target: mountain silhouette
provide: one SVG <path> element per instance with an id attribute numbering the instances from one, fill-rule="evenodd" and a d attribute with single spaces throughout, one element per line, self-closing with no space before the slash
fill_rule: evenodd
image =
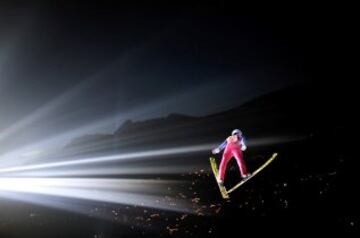
<path id="1" fill-rule="evenodd" d="M 312 129 L 316 127 L 309 118 L 307 112 L 311 106 L 310 99 L 310 93 L 307 87 L 303 86 L 297 86 L 284 89 L 262 96 L 230 110 L 202 117 L 196 117 L 179 114 L 171 114 L 166 117 L 140 121 L 127 120 L 112 134 L 103 135 L 105 134 L 85 135 L 75 139 L 66 147 L 90 146 L 94 144 L 98 144 L 111 145 L 110 148 L 125 146 L 129 148 L 141 145 L 145 147 L 149 146 L 154 147 L 176 145 L 178 146 L 195 143 L 204 143 L 218 140 L 230 133 L 232 129 L 239 128 L 243 130 L 245 134 L 251 137 L 279 134 L 300 134 L 304 135 L 310 133 Z"/>

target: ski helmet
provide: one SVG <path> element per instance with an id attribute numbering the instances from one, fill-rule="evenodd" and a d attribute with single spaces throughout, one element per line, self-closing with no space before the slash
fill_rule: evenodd
<path id="1" fill-rule="evenodd" d="M 242 134 L 241 130 L 237 129 L 235 129 L 232 131 L 232 135 L 237 135 L 241 136 Z"/>

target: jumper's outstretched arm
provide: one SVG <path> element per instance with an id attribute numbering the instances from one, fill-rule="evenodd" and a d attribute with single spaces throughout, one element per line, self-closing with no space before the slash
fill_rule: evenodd
<path id="1" fill-rule="evenodd" d="M 214 154 L 217 154 L 225 148 L 227 144 L 227 140 L 226 139 L 223 143 L 216 148 L 212 150 L 213 155 Z"/>

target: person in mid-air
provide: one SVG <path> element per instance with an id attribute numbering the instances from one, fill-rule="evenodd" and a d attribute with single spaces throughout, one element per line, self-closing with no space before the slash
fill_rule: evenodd
<path id="1" fill-rule="evenodd" d="M 245 143 L 245 140 L 242 133 L 239 129 L 232 130 L 232 135 L 227 138 L 221 145 L 211 151 L 213 154 L 217 154 L 224 150 L 222 158 L 219 169 L 218 183 L 222 185 L 224 184 L 225 175 L 228 163 L 233 157 L 235 158 L 239 167 L 241 176 L 244 179 L 248 178 L 251 174 L 248 171 L 245 162 L 243 158 L 243 151 L 245 151 L 247 147 Z"/>

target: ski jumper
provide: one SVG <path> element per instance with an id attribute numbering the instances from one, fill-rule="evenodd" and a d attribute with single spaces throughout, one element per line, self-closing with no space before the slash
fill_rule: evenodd
<path id="1" fill-rule="evenodd" d="M 245 140 L 243 136 L 233 135 L 234 136 L 229 136 L 218 148 L 220 151 L 224 149 L 224 151 L 220 165 L 219 170 L 219 179 L 224 182 L 227 166 L 229 162 L 233 157 L 236 159 L 238 166 L 240 170 L 241 177 L 245 178 L 248 174 L 247 168 L 245 162 L 243 158 L 243 151 L 246 149 Z"/>

